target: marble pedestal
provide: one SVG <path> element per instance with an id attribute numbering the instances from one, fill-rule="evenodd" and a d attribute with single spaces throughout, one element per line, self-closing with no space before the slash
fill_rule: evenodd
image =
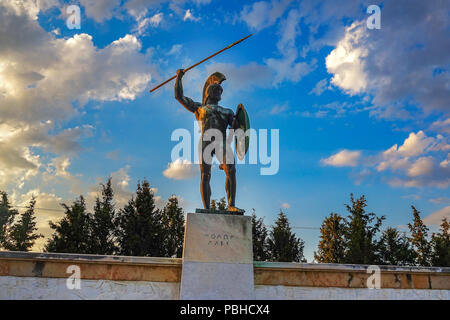
<path id="1" fill-rule="evenodd" d="M 218 214 L 187 213 L 183 254 L 183 262 L 180 295 L 180 299 L 190 300 L 195 299 L 241 300 L 249 300 L 254 299 L 254 285 L 251 217 L 234 215 Z"/>

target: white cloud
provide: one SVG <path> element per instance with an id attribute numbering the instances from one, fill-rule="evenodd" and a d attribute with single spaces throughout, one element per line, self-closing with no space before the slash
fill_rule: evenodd
<path id="1" fill-rule="evenodd" d="M 150 17 L 142 18 L 138 18 L 137 23 L 138 21 L 138 24 L 136 28 L 138 35 L 143 35 L 149 27 L 151 27 L 155 28 L 159 26 L 163 20 L 163 13 L 158 13 Z"/>
<path id="2" fill-rule="evenodd" d="M 446 118 L 448 119 L 438 120 L 432 123 L 431 127 L 430 125 L 430 130 L 450 134 L 450 118 Z"/>
<path id="3" fill-rule="evenodd" d="M 267 66 L 255 63 L 256 62 L 250 62 L 249 64 L 238 66 L 232 63 L 211 63 L 206 66 L 206 71 L 208 75 L 218 71 L 224 74 L 228 81 L 224 85 L 230 87 L 233 91 L 244 90 L 250 90 L 257 86 L 262 87 L 269 86 L 273 73 Z"/>
<path id="4" fill-rule="evenodd" d="M 80 0 L 81 5 L 84 6 L 84 11 L 87 16 L 93 18 L 97 22 L 102 22 L 108 20 L 112 18 L 115 12 L 120 6 L 120 0 Z"/>
<path id="5" fill-rule="evenodd" d="M 7 13 L 15 15 L 26 15 L 28 19 L 33 20 L 37 20 L 40 11 L 45 11 L 52 7 L 56 6 L 59 4 L 58 0 L 42 0 L 40 1 L 3 1 L 6 2 L 10 2 L 4 4 L 4 8 L 1 8 Z"/>
<path id="6" fill-rule="evenodd" d="M 54 175 L 66 178 L 71 177 L 71 175 L 67 170 L 70 165 L 70 160 L 68 157 L 64 156 L 62 157 L 54 158 L 51 163 L 51 166 L 53 166 L 55 170 L 55 171 Z"/>
<path id="7" fill-rule="evenodd" d="M 397 145 L 394 145 L 394 146 L 387 150 L 382 153 L 381 158 L 383 159 L 377 166 L 377 170 L 379 171 L 383 171 L 389 169 L 394 169 L 392 170 L 400 169 L 404 169 L 410 167 L 410 163 L 408 158 L 402 158 L 397 155 Z"/>
<path id="8" fill-rule="evenodd" d="M 37 17 L 43 5 L 46 9 L 56 4 L 48 1 L 28 1 L 18 2 L 0 2 L 0 106 L 2 121 L 0 131 L 0 188 L 22 187 L 25 181 L 44 172 L 47 178 L 49 174 L 57 174 L 57 170 L 46 170 L 59 160 L 68 159 L 69 155 L 83 150 L 77 140 L 91 135 L 94 128 L 88 124 L 61 130 L 61 122 L 79 114 L 79 110 L 90 100 L 100 101 L 133 100 L 144 90 L 150 80 L 151 68 L 144 55 L 140 53 L 141 43 L 135 36 L 127 35 L 115 41 L 101 49 L 96 47 L 91 36 L 87 34 L 77 34 L 71 37 L 57 39 L 52 32 L 46 32 L 39 24 Z M 54 154 L 41 155 L 41 152 Z"/>
<path id="9" fill-rule="evenodd" d="M 412 163 L 407 172 L 408 177 L 415 177 L 425 175 L 429 175 L 433 170 L 433 157 L 429 156 L 427 157 L 421 157 L 417 159 L 414 163 Z"/>
<path id="10" fill-rule="evenodd" d="M 350 9 L 356 22 L 343 32 L 326 61 L 328 71 L 333 74 L 332 83 L 350 94 L 369 94 L 373 104 L 379 109 L 371 113 L 372 115 L 392 118 L 403 117 L 405 109 L 412 105 L 426 113 L 448 113 L 450 96 L 450 74 L 448 70 L 449 60 L 447 55 L 443 54 L 443 48 L 447 48 L 450 44 L 448 33 L 450 21 L 445 13 L 449 11 L 450 3 L 444 1 L 440 7 L 431 2 L 407 1 L 389 1 L 383 4 L 381 30 L 368 30 L 365 25 L 366 18 Z M 329 13 L 346 12 L 335 2 L 325 0 L 322 6 Z M 326 21 L 318 15 L 318 24 Z M 349 1 L 347 5 L 360 6 L 353 2 Z M 334 19 L 340 19 L 339 13 Z M 399 113 L 387 109 L 396 109 Z M 310 10 L 315 10 L 312 5 Z M 303 12 L 305 16 L 309 13 Z"/>
<path id="11" fill-rule="evenodd" d="M 116 208 L 123 206 L 128 203 L 134 193 L 129 189 L 129 184 L 131 179 L 129 174 L 130 166 L 128 165 L 110 174 L 109 177 L 111 177 L 111 185 L 114 192 L 114 199 L 116 204 Z M 96 197 L 99 197 L 101 194 L 101 189 L 100 184 L 107 181 L 108 177 L 101 177 L 97 179 L 97 184 L 89 186 L 89 191 L 87 199 L 86 198 L 88 208 L 93 207 Z"/>
<path id="12" fill-rule="evenodd" d="M 290 108 L 286 105 L 276 105 L 270 110 L 269 114 L 271 115 L 275 115 L 280 114 L 288 110 Z"/>
<path id="13" fill-rule="evenodd" d="M 197 17 L 194 17 L 194 16 L 191 11 L 192 10 L 188 9 L 185 12 L 185 14 L 183 18 L 184 21 L 189 21 L 187 20 L 194 21 L 198 21 L 201 19 Z"/>
<path id="14" fill-rule="evenodd" d="M 288 203 L 286 202 L 285 202 L 281 204 L 281 208 L 288 209 L 292 206 Z"/>
<path id="15" fill-rule="evenodd" d="M 141 19 L 146 16 L 148 10 L 153 10 L 159 7 L 162 3 L 167 2 L 167 0 L 128 0 L 124 5 L 124 7 L 131 16 Z"/>
<path id="16" fill-rule="evenodd" d="M 321 160 L 321 162 L 325 165 L 333 166 L 337 167 L 352 166 L 352 167 L 356 166 L 361 155 L 361 151 L 355 151 L 343 150 L 327 158 Z"/>
<path id="17" fill-rule="evenodd" d="M 443 217 L 448 219 L 446 220 L 450 220 L 450 206 L 446 206 L 446 207 L 432 213 L 423 219 L 423 223 L 427 225 L 430 225 L 438 227 L 442 222 Z"/>
<path id="18" fill-rule="evenodd" d="M 260 1 L 250 5 L 246 5 L 240 13 L 240 19 L 246 23 L 250 29 L 258 31 L 276 24 L 279 31 L 279 39 L 277 43 L 278 57 L 271 57 L 264 60 L 266 64 L 274 73 L 273 84 L 276 85 L 286 81 L 297 82 L 316 68 L 317 61 L 313 59 L 309 62 L 299 60 L 300 55 L 299 50 L 296 45 L 296 38 L 301 34 L 300 25 L 300 21 L 301 15 L 298 9 L 294 9 L 288 10 L 292 0 L 273 0 L 271 1 Z M 286 19 L 281 19 L 286 12 L 288 11 Z"/>
<path id="19" fill-rule="evenodd" d="M 429 199 L 430 202 L 435 203 L 450 203 L 450 198 L 448 197 L 437 197 L 439 198 L 435 198 Z"/>
<path id="20" fill-rule="evenodd" d="M 197 166 L 193 164 L 190 161 L 186 160 L 178 159 L 173 162 L 168 164 L 168 168 L 163 171 L 163 175 L 171 179 L 180 180 L 189 179 L 194 177 L 198 174 L 198 170 Z"/>
<path id="21" fill-rule="evenodd" d="M 450 152 L 448 155 L 447 153 L 447 158 L 441 162 L 440 163 L 440 167 L 445 168 L 450 168 Z"/>
<path id="22" fill-rule="evenodd" d="M 408 157 L 422 155 L 426 148 L 427 148 L 436 140 L 432 137 L 428 138 L 423 131 L 420 131 L 416 134 L 412 131 L 404 142 L 403 145 L 398 148 L 398 152 L 403 156 Z"/>
<path id="23" fill-rule="evenodd" d="M 113 150 L 113 151 L 106 153 L 105 157 L 108 159 L 114 160 L 118 160 L 119 152 L 119 150 Z"/>
<path id="24" fill-rule="evenodd" d="M 430 146 L 434 144 L 436 140 L 431 137 L 427 137 L 423 131 L 418 131 L 417 133 L 411 132 L 402 145 L 399 148 L 396 143 L 395 145 L 383 152 L 381 156 L 382 160 L 377 167 L 378 171 L 383 171 L 390 168 L 395 170 L 398 169 L 412 170 L 410 176 L 414 176 L 419 175 L 426 168 L 423 166 L 429 167 L 430 163 L 432 159 L 421 160 L 412 165 L 410 162 L 410 157 L 414 157 L 422 155 L 429 151 Z"/>
<path id="25" fill-rule="evenodd" d="M 409 187 L 417 187 L 432 186 L 442 188 L 447 188 L 450 184 L 450 168 L 448 165 L 450 158 L 449 154 L 441 152 L 446 150 L 445 138 L 441 136 L 433 137 L 427 137 L 423 131 L 418 131 L 417 133 L 411 132 L 400 147 L 396 144 L 384 151 L 379 152 L 376 156 L 366 156 L 359 164 L 362 170 L 360 174 L 353 173 L 354 176 L 365 178 L 368 174 L 361 175 L 361 173 L 377 174 L 381 176 L 383 180 L 394 186 Z M 361 151 L 351 151 L 345 150 L 343 154 L 339 153 L 321 161 L 324 164 L 338 166 L 344 166 L 349 153 Z M 350 164 L 357 165 L 358 163 L 350 161 Z M 447 159 L 441 160 L 445 155 Z"/>
<path id="26" fill-rule="evenodd" d="M 174 44 L 171 48 L 167 54 L 168 55 L 179 55 L 181 51 L 182 47 L 182 45 L 180 44 Z"/>
<path id="27" fill-rule="evenodd" d="M 303 117 L 316 118 L 332 117 L 337 118 L 345 116 L 350 113 L 356 113 L 360 112 L 364 110 L 363 108 L 358 108 L 354 103 L 344 102 L 339 102 L 335 101 L 330 103 L 320 105 L 316 104 L 313 105 L 313 110 L 295 111 L 295 115 L 298 115 Z"/>
<path id="28" fill-rule="evenodd" d="M 273 81 L 275 85 L 285 81 L 299 82 L 298 81 L 316 68 L 316 60 L 312 60 L 311 63 L 297 61 L 299 54 L 298 49 L 296 46 L 296 38 L 300 33 L 299 21 L 300 17 L 298 10 L 291 10 L 288 14 L 287 18 L 280 23 L 280 33 L 281 37 L 277 43 L 277 47 L 281 55 L 281 58 L 269 58 L 265 60 L 266 64 L 275 72 L 275 77 Z"/>
<path id="29" fill-rule="evenodd" d="M 132 193 L 129 189 L 130 176 L 129 175 L 130 166 L 128 165 L 114 172 L 110 175 L 112 179 L 112 187 L 114 191 L 116 203 L 121 206 L 127 203 L 131 199 Z"/>
<path id="30" fill-rule="evenodd" d="M 314 93 L 315 95 L 319 96 L 330 87 L 328 85 L 328 81 L 325 77 L 325 79 L 320 80 L 316 85 L 309 93 L 310 94 Z"/>
<path id="31" fill-rule="evenodd" d="M 326 58 L 326 63 L 327 71 L 333 74 L 331 81 L 331 83 L 341 88 L 345 91 L 351 94 L 359 93 L 365 89 L 367 85 L 366 75 L 364 72 L 364 64 L 363 59 L 368 53 L 364 47 L 359 47 L 357 46 L 365 34 L 366 30 L 364 23 L 355 23 L 347 28 L 345 36 L 342 40 L 339 41 L 336 47 Z"/>
<path id="32" fill-rule="evenodd" d="M 258 31 L 270 26 L 274 24 L 284 13 L 288 6 L 293 0 L 284 0 L 279 1 L 273 0 L 269 2 L 262 1 L 256 2 L 251 5 L 245 5 L 240 14 L 240 18 L 252 29 Z"/>

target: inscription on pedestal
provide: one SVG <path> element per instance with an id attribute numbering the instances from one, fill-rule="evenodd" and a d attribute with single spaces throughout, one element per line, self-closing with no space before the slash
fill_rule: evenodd
<path id="1" fill-rule="evenodd" d="M 183 257 L 183 261 L 210 262 L 243 263 L 253 263 L 252 250 L 252 242 L 251 217 L 243 216 L 195 214 L 189 213 L 187 216 Z"/>
<path id="2" fill-rule="evenodd" d="M 233 236 L 232 234 L 217 234 L 211 233 L 213 234 L 205 234 L 205 238 L 206 237 L 208 241 L 208 245 L 217 246 L 226 246 L 230 245 L 230 241 L 232 240 Z"/>

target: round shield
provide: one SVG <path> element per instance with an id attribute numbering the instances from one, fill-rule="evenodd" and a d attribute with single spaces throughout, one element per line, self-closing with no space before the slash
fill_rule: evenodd
<path id="1" fill-rule="evenodd" d="M 236 110 L 236 118 L 238 122 L 238 129 L 242 130 L 241 134 L 235 134 L 235 148 L 237 156 L 239 160 L 243 160 L 249 148 L 250 137 L 245 134 L 250 127 L 250 121 L 247 112 L 242 104 L 239 104 Z"/>

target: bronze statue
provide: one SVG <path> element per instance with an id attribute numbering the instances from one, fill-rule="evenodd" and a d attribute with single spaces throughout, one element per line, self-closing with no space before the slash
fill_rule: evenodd
<path id="1" fill-rule="evenodd" d="M 203 213 L 209 212 L 211 191 L 210 187 L 211 167 L 211 161 L 214 153 L 221 163 L 219 168 L 225 171 L 226 175 L 226 181 L 225 186 L 227 194 L 228 206 L 228 210 L 236 214 L 243 214 L 244 210 L 240 209 L 235 206 L 236 187 L 236 169 L 234 161 L 234 157 L 228 143 L 226 132 L 228 127 L 235 130 L 240 129 L 230 134 L 229 138 L 235 137 L 235 148 L 238 158 L 242 161 L 249 148 L 249 136 L 245 134 L 250 127 L 248 115 L 243 105 L 239 104 L 235 115 L 231 109 L 224 108 L 218 105 L 223 90 L 220 84 L 226 79 L 224 75 L 218 72 L 211 75 L 205 83 L 203 90 L 203 96 L 202 103 L 196 102 L 189 98 L 183 95 L 182 78 L 185 72 L 192 69 L 219 54 L 242 42 L 253 35 L 252 33 L 205 58 L 189 67 L 185 69 L 179 69 L 175 75 L 156 86 L 149 91 L 152 92 L 176 78 L 175 89 L 175 98 L 189 111 L 193 112 L 200 124 L 202 134 L 201 141 L 200 170 L 201 168 L 201 194 L 205 210 L 197 209 L 196 212 Z M 208 132 L 217 131 L 220 133 L 220 141 L 214 141 L 214 137 L 208 137 Z M 217 142 L 221 143 L 217 149 Z"/>
<path id="2" fill-rule="evenodd" d="M 240 116 L 235 115 L 231 109 L 225 108 L 218 105 L 223 91 L 221 84 L 226 79 L 224 75 L 219 72 L 213 73 L 207 80 L 204 85 L 202 103 L 194 101 L 183 94 L 182 79 L 184 72 L 183 68 L 177 71 L 175 86 L 175 98 L 189 111 L 194 113 L 201 129 L 201 152 L 200 159 L 201 181 L 200 188 L 203 204 L 205 209 L 210 209 L 210 204 L 211 190 L 210 186 L 211 170 L 211 160 L 214 153 L 221 163 L 219 168 L 224 170 L 226 175 L 225 187 L 227 195 L 228 207 L 228 211 L 243 213 L 245 211 L 235 206 L 236 186 L 236 168 L 233 154 L 229 145 L 227 137 L 227 128 L 236 129 L 240 128 L 245 130 L 249 127 L 248 118 L 245 109 L 240 104 L 237 112 Z M 214 136 L 210 139 L 204 137 L 209 129 L 221 131 L 222 141 L 214 141 Z M 219 149 L 210 147 L 213 142 L 220 146 Z M 244 148 L 245 153 L 248 149 L 248 137 L 247 144 Z"/>

